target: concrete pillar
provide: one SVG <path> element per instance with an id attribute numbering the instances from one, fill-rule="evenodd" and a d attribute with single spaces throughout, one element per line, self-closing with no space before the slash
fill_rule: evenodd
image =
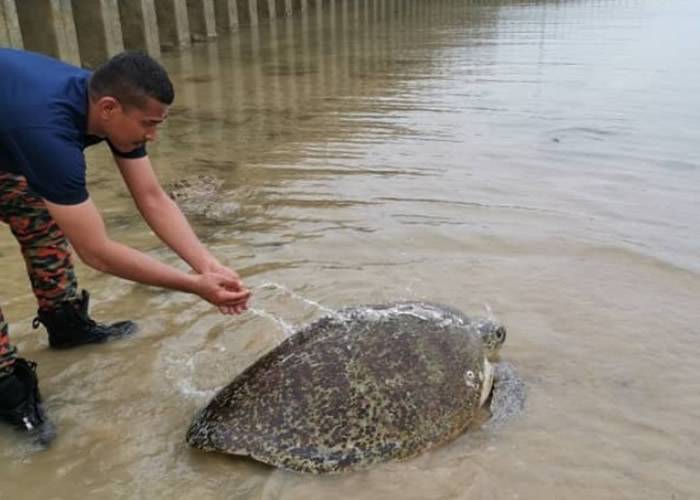
<path id="1" fill-rule="evenodd" d="M 160 57 L 161 52 L 155 4 L 155 0 L 120 0 L 119 3 L 120 14 L 124 44 L 125 48 L 131 50 L 142 50 L 156 58 Z"/>
<path id="2" fill-rule="evenodd" d="M 326 19 L 327 25 L 327 45 L 331 54 L 334 54 L 334 57 L 329 58 L 326 70 L 327 71 L 326 88 L 328 93 L 332 95 L 337 95 L 338 77 L 337 77 L 338 47 L 336 40 L 337 36 L 337 17 L 336 2 L 333 0 L 327 4 L 327 15 Z"/>
<path id="3" fill-rule="evenodd" d="M 17 12 L 15 5 L 15 0 L 0 0 L 0 47 L 23 48 L 23 42 Z"/>
<path id="4" fill-rule="evenodd" d="M 273 20 L 277 18 L 277 0 L 258 0 L 258 14 L 260 18 L 266 19 Z"/>
<path id="5" fill-rule="evenodd" d="M 350 71 L 350 65 L 351 57 L 349 57 L 350 48 L 354 45 L 349 42 L 349 0 L 340 0 L 339 10 L 339 14 L 340 29 L 339 27 L 340 38 L 339 51 L 340 55 L 338 63 L 342 82 L 341 89 L 348 89 L 350 84 L 357 80 L 351 78 Z"/>
<path id="6" fill-rule="evenodd" d="M 313 59 L 310 52 L 309 38 L 310 20 L 310 14 L 308 9 L 305 9 L 300 12 L 300 31 L 301 41 L 300 45 L 301 53 L 301 60 L 303 61 L 304 69 L 304 74 L 302 80 L 302 95 L 305 102 L 309 99 L 313 91 L 313 86 L 314 72 L 312 64 Z"/>
<path id="7" fill-rule="evenodd" d="M 238 15 L 238 9 L 236 0 L 215 0 L 214 8 L 215 6 L 216 28 L 219 33 L 224 33 L 237 30 L 239 22 Z"/>
<path id="8" fill-rule="evenodd" d="M 188 9 L 186 0 L 155 0 L 156 11 L 161 48 L 166 50 L 178 47 L 185 47 L 191 45 L 191 39 L 188 15 Z"/>
<path id="9" fill-rule="evenodd" d="M 279 17 L 287 17 L 292 15 L 292 0 L 276 0 L 276 10 Z"/>
<path id="10" fill-rule="evenodd" d="M 215 13 L 213 0 L 187 0 L 191 36 L 193 41 L 197 42 L 210 40 L 217 37 L 216 28 Z"/>
<path id="11" fill-rule="evenodd" d="M 237 0 L 237 5 L 239 24 L 246 25 L 256 26 L 258 23 L 258 8 L 257 6 L 258 0 Z"/>
<path id="12" fill-rule="evenodd" d="M 293 20 L 296 27 L 295 32 L 295 37 L 297 41 L 297 51 L 301 73 L 298 85 L 298 92 L 300 104 L 300 113 L 304 106 L 308 104 L 312 96 L 313 80 L 315 79 L 316 67 L 309 58 L 309 39 L 307 33 L 303 30 L 308 30 L 309 26 L 308 21 L 308 14 L 305 14 L 299 21 Z"/>
<path id="13" fill-rule="evenodd" d="M 291 0 L 292 2 L 292 7 L 291 7 L 293 12 L 305 12 L 308 10 L 308 6 L 309 0 Z"/>
<path id="14" fill-rule="evenodd" d="M 284 42 L 285 50 L 283 54 L 290 69 L 290 73 L 286 79 L 285 85 L 286 95 L 286 106 L 292 111 L 297 111 L 300 107 L 300 99 L 301 80 L 303 77 L 301 65 L 304 62 L 299 60 L 298 55 L 298 48 L 295 42 L 295 20 L 290 17 L 284 21 Z"/>
<path id="15" fill-rule="evenodd" d="M 281 79 L 281 74 L 290 70 L 285 57 L 286 49 L 284 52 L 280 50 L 279 24 L 274 22 L 269 24 L 268 28 L 264 34 L 266 41 L 266 51 L 269 55 L 266 59 L 269 61 L 270 71 L 265 71 L 264 82 L 265 91 L 262 97 L 263 108 L 266 112 L 261 112 L 261 118 L 263 122 L 263 128 L 267 134 L 271 134 L 271 139 L 277 136 L 275 129 L 278 124 L 281 110 L 286 107 L 287 103 L 282 88 L 282 80 L 284 79 L 286 84 L 286 77 Z"/>
<path id="16" fill-rule="evenodd" d="M 224 146 L 223 154 L 226 159 L 236 158 L 242 164 L 246 164 L 247 158 L 241 158 L 238 131 L 247 128 L 243 125 L 256 111 L 247 108 L 248 99 L 245 92 L 246 72 L 241 69 L 245 67 L 243 60 L 241 33 L 235 32 L 225 39 L 229 50 L 221 53 L 223 57 L 221 62 L 222 80 L 227 98 L 227 104 L 224 108 L 227 127 L 220 127 L 226 130 L 227 137 L 222 141 Z M 248 149 L 249 155 L 252 151 Z"/>
<path id="17" fill-rule="evenodd" d="M 83 66 L 94 68 L 116 54 L 123 51 L 124 47 L 118 5 L 118 0 L 72 0 L 73 12 L 82 62 Z"/>
<path id="18" fill-rule="evenodd" d="M 265 80 L 263 73 L 263 65 L 254 63 L 248 66 L 249 70 L 250 91 L 249 98 L 249 102 L 252 102 L 254 109 L 261 110 L 267 109 L 266 103 L 268 96 L 268 89 L 263 83 Z M 250 61 L 260 61 L 262 58 L 262 51 L 261 32 L 262 30 L 260 26 L 253 26 L 250 31 Z M 266 132 L 264 127 L 266 122 L 266 116 L 263 115 L 260 119 L 253 120 L 250 126 L 245 126 L 246 133 L 255 136 L 262 137 Z M 269 116 L 269 112 L 264 114 Z"/>
<path id="19" fill-rule="evenodd" d="M 72 7 L 70 0 L 21 0 L 16 3 L 18 17 L 23 40 L 24 48 L 31 51 L 40 52 L 76 65 L 80 65 L 80 55 Z"/>

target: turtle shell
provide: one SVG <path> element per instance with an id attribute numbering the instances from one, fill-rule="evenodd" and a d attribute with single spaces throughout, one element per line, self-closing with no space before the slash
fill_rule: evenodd
<path id="1" fill-rule="evenodd" d="M 451 309 L 416 302 L 342 309 L 299 330 L 248 368 L 217 394 L 195 418 L 187 434 L 187 443 L 201 449 L 251 457 L 264 463 L 300 472 L 325 473 L 364 468 L 376 463 L 408 458 L 457 436 L 467 428 L 478 409 L 484 374 L 485 359 L 480 338 L 466 318 Z"/>

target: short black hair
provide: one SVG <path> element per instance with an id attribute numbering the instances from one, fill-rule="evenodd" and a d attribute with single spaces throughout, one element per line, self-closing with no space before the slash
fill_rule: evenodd
<path id="1" fill-rule="evenodd" d="M 132 106 L 142 109 L 145 105 L 147 97 L 151 97 L 166 105 L 170 105 L 174 99 L 174 91 L 173 86 L 166 71 L 160 63 L 141 51 L 126 51 L 114 56 L 95 70 L 90 79 L 89 90 L 92 99 L 108 96 L 114 97 L 125 106 Z"/>

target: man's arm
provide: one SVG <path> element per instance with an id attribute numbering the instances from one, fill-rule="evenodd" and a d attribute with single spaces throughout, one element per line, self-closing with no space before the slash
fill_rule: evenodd
<path id="1" fill-rule="evenodd" d="M 148 224 L 163 242 L 173 250 L 197 272 L 203 272 L 216 270 L 221 272 L 219 263 L 202 244 L 192 229 L 190 224 L 174 201 L 164 192 L 154 172 L 149 158 L 128 159 L 115 156 L 115 160 L 138 209 Z"/>
<path id="2" fill-rule="evenodd" d="M 202 244 L 177 205 L 162 189 L 148 157 L 129 159 L 115 156 L 115 160 L 138 209 L 148 224 L 164 243 L 174 251 L 198 273 L 218 273 L 236 281 L 236 285 L 231 290 L 245 290 L 237 273 L 231 269 L 222 265 Z M 247 308 L 247 298 L 235 305 L 220 307 L 221 312 L 226 314 L 239 313 Z"/>
<path id="3" fill-rule="evenodd" d="M 92 201 L 89 199 L 76 205 L 61 205 L 44 201 L 51 215 L 62 230 L 81 259 L 91 267 L 122 278 L 137 282 L 196 294 L 213 304 L 222 307 L 232 307 L 246 298 L 249 292 L 245 290 L 239 291 L 239 281 L 219 273 L 207 273 L 191 275 L 154 259 L 143 253 L 109 239 L 106 232 L 103 220 Z"/>

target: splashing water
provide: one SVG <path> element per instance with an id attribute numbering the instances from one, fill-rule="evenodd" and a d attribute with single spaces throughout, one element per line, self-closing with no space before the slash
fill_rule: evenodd
<path id="1" fill-rule="evenodd" d="M 367 306 L 359 309 L 355 308 L 346 310 L 335 311 L 331 315 L 340 321 L 345 322 L 361 319 L 377 322 L 403 315 L 412 316 L 424 321 L 432 321 L 437 323 L 441 326 L 447 326 L 452 324 L 465 325 L 465 319 L 460 317 L 456 314 L 428 304 L 420 303 L 402 303 L 386 307 Z"/>
<path id="2" fill-rule="evenodd" d="M 281 292 L 304 304 L 327 314 L 334 314 L 333 310 L 313 300 L 307 298 L 301 295 L 281 284 L 273 282 L 267 282 L 254 286 L 252 290 L 271 290 Z M 260 308 L 256 308 L 250 307 L 249 312 L 260 317 L 270 320 L 279 326 L 284 336 L 288 337 L 294 333 L 297 328 L 277 315 Z"/>
<path id="3" fill-rule="evenodd" d="M 194 361 L 194 356 L 190 356 L 184 364 L 186 369 L 187 374 L 184 376 L 177 377 L 177 386 L 180 393 L 189 398 L 200 401 L 211 400 L 217 392 L 222 388 L 218 387 L 210 389 L 198 389 L 194 384 L 194 374 L 195 370 Z"/>
<path id="4" fill-rule="evenodd" d="M 267 290 L 278 290 L 312 307 L 316 308 L 325 313 L 333 313 L 333 310 L 317 302 L 302 296 L 285 286 L 274 282 L 267 282 L 253 287 L 254 289 Z"/>
<path id="5" fill-rule="evenodd" d="M 295 327 L 285 321 L 279 317 L 262 309 L 254 308 L 251 307 L 247 310 L 251 313 L 256 315 L 270 320 L 277 324 L 281 329 L 285 337 L 289 337 L 295 331 Z"/>

